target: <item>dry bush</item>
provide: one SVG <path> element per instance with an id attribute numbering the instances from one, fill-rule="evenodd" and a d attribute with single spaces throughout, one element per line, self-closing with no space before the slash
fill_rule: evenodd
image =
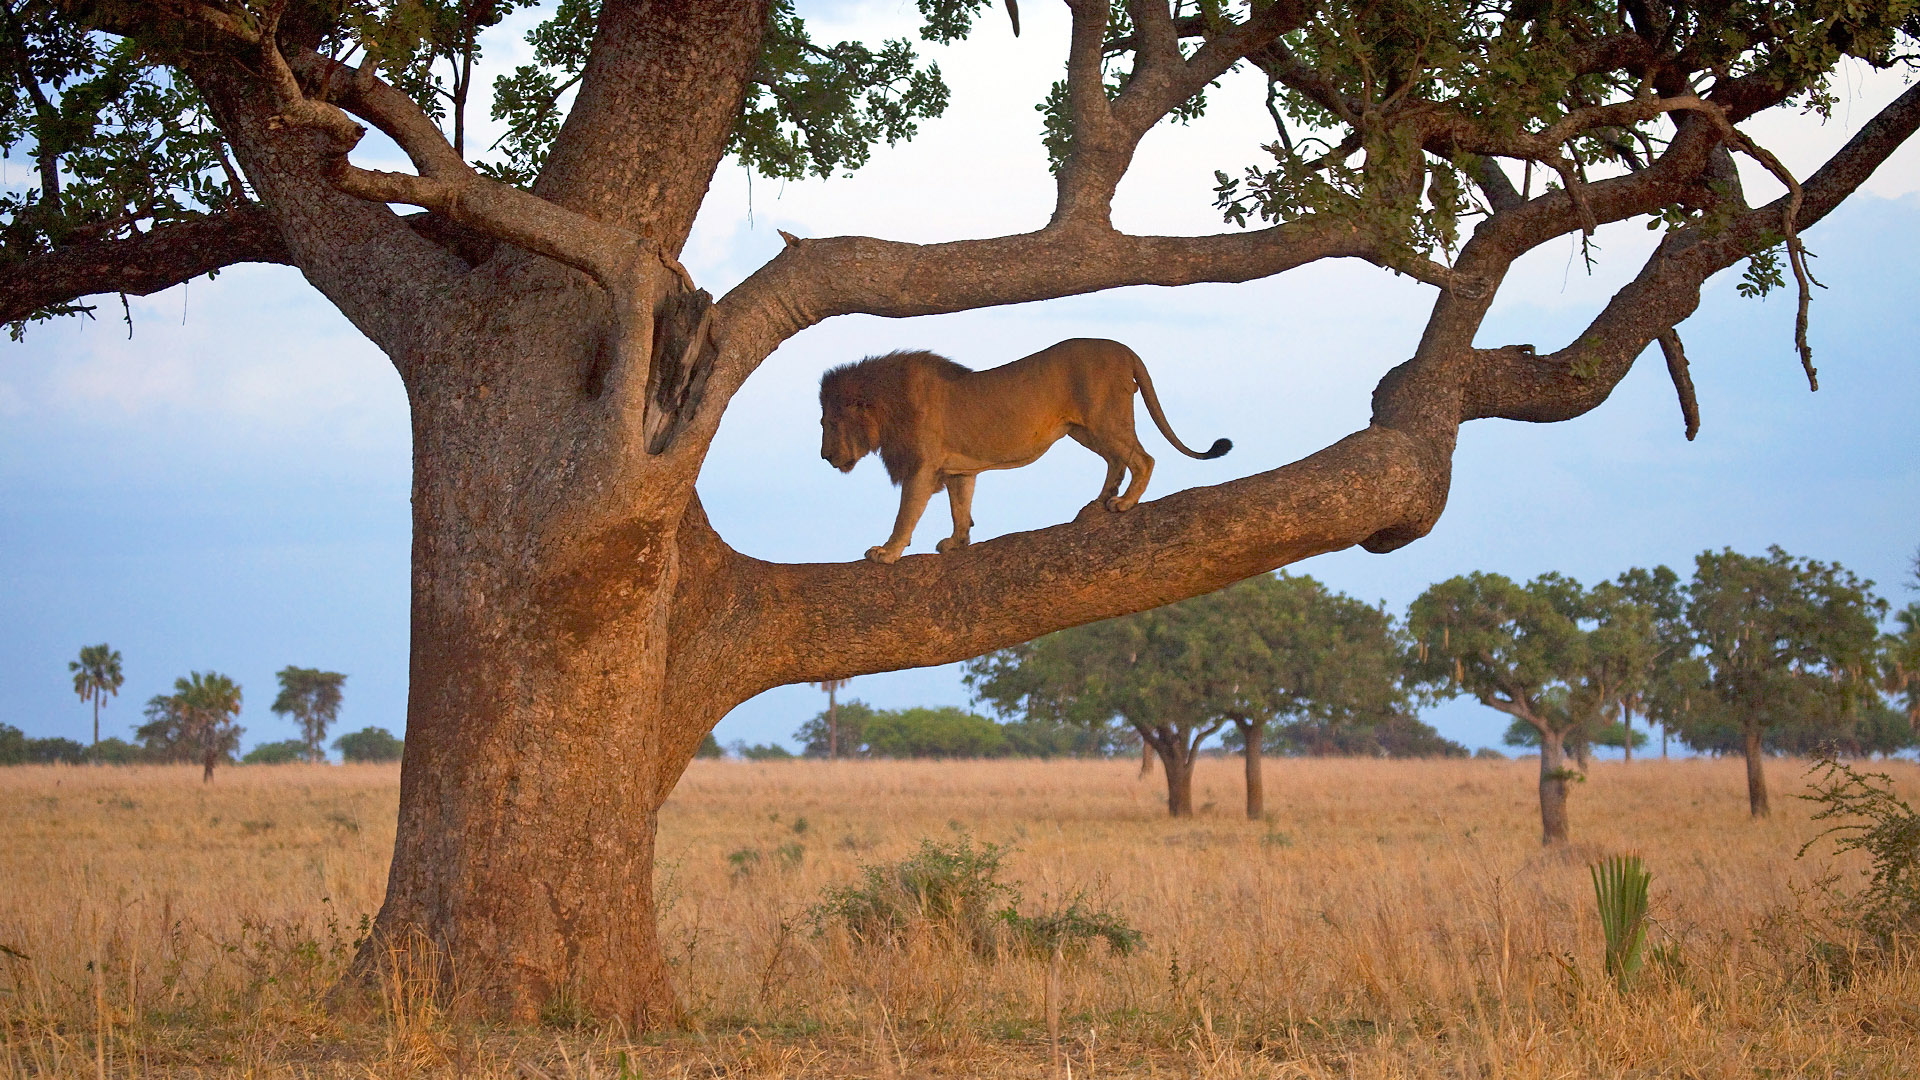
<path id="1" fill-rule="evenodd" d="M 1066 960 L 1058 993 L 1062 1050 L 1075 1074 L 1282 1077 L 1909 1075 L 1920 1054 L 1920 960 L 1898 951 L 1832 980 L 1804 962 L 1807 937 L 1846 941 L 1820 903 L 1822 878 L 1859 885 L 1859 853 L 1794 854 L 1818 829 L 1807 804 L 1784 799 L 1770 820 L 1748 820 L 1739 761 L 1601 763 L 1574 794 L 1572 851 L 1539 848 L 1530 762 L 1270 761 L 1268 821 L 1239 817 L 1238 762 L 1208 760 L 1196 775 L 1196 819 L 1167 820 L 1161 791 L 1130 762 L 696 762 L 663 812 L 657 890 L 689 1028 L 638 1040 L 590 1023 L 558 1001 L 541 1029 L 509 1030 L 467 1022 L 418 945 L 397 951 L 363 1004 L 329 995 L 384 885 L 397 793 L 391 766 L 234 768 L 206 786 L 190 768 L 24 767 L 0 771 L 0 1076 L 788 1076 L 1049 1075 L 1046 959 L 1018 949 L 985 950 L 923 928 L 868 942 L 808 918 L 822 900 L 863 881 L 861 866 L 893 864 L 964 836 L 1006 847 L 1003 876 L 1043 909 L 1087 896 L 1145 935 L 1127 956 L 1100 949 Z M 1607 976 L 1588 863 L 1623 850 L 1642 855 L 1653 874 L 1649 962 L 1625 994 Z M 1920 768 L 1900 761 L 1883 766 L 1904 798 L 1920 796 Z"/>

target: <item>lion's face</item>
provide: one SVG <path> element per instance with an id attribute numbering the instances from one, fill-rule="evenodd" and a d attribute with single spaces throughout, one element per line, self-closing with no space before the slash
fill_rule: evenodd
<path id="1" fill-rule="evenodd" d="M 870 408 L 861 404 L 828 402 L 823 404 L 821 457 L 839 471 L 848 472 L 863 457 L 877 448 L 879 436 L 879 421 Z"/>

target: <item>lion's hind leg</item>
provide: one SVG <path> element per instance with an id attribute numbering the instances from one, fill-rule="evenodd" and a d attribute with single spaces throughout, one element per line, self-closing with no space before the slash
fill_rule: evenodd
<path id="1" fill-rule="evenodd" d="M 949 496 L 953 528 L 952 535 L 938 542 L 935 550 L 943 554 L 964 548 L 970 543 L 971 515 L 971 503 L 974 491 L 976 476 L 972 474 L 948 476 L 945 483 Z"/>
<path id="2" fill-rule="evenodd" d="M 1112 442 L 1089 428 L 1075 425 L 1069 427 L 1067 435 L 1102 457 L 1107 465 L 1107 472 L 1101 493 L 1075 516 L 1078 521 L 1098 512 L 1121 510 L 1131 506 L 1132 502 L 1117 507 L 1121 481 L 1132 465 L 1124 448 L 1114 446 Z M 1139 457 L 1145 458 L 1149 473 L 1153 462 L 1139 450 Z M 1136 481 L 1137 486 L 1144 488 L 1144 483 Z M 1139 497 L 1135 492 L 1133 502 Z"/>

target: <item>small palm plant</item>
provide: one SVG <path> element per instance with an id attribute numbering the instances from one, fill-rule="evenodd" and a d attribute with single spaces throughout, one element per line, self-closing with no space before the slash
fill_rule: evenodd
<path id="1" fill-rule="evenodd" d="M 1646 936 L 1650 875 L 1637 855 L 1610 856 L 1593 865 L 1591 870 L 1605 943 L 1605 969 L 1623 992 L 1642 963 L 1642 952 Z"/>

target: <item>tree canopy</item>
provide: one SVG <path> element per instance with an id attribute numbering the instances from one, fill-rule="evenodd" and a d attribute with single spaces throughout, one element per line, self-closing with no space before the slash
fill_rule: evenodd
<path id="1" fill-rule="evenodd" d="M 1687 725 L 1701 744 L 1713 744 L 1715 726 L 1726 725 L 1739 732 L 1748 763 L 1750 812 L 1761 817 L 1770 811 L 1761 759 L 1766 734 L 1787 729 L 1825 733 L 1797 741 L 1801 750 L 1845 734 L 1861 705 L 1877 691 L 1878 622 L 1887 609 L 1868 583 L 1837 564 L 1795 557 L 1775 546 L 1763 557 L 1727 551 L 1700 553 L 1688 595 L 1688 620 L 1704 678 L 1700 686 L 1708 708 L 1693 710 Z"/>
<path id="2" fill-rule="evenodd" d="M 325 752 L 323 746 L 327 730 L 336 719 L 343 699 L 344 674 L 289 665 L 276 674 L 281 689 L 269 709 L 276 714 L 294 718 L 300 726 L 307 760 L 316 762 L 324 760 Z"/>

